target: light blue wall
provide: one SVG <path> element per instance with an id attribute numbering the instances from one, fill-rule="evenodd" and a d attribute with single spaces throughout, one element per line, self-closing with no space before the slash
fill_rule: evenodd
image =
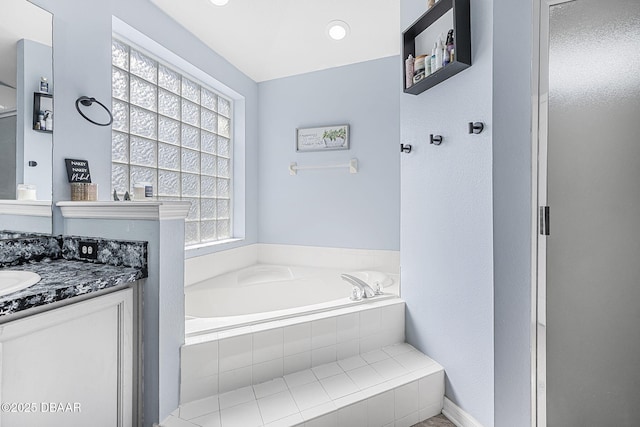
<path id="1" fill-rule="evenodd" d="M 495 53 L 493 72 L 493 141 L 494 247 L 495 341 L 495 425 L 499 427 L 529 426 L 531 411 L 531 361 L 530 357 L 531 275 L 531 97 L 532 8 L 530 0 L 494 0 L 493 47 Z"/>
<path id="2" fill-rule="evenodd" d="M 55 125 L 53 159 L 53 201 L 70 200 L 70 193 L 63 159 L 69 157 L 89 160 L 93 180 L 99 184 L 99 200 L 109 200 L 111 165 L 111 128 L 92 125 L 81 117 L 75 109 L 75 101 L 80 95 L 92 96 L 109 105 L 111 97 L 111 55 L 112 15 L 159 43 L 245 97 L 246 119 L 246 152 L 245 239 L 235 245 L 257 243 L 257 140 L 257 104 L 258 86 L 254 82 L 184 29 L 147 0 L 115 0 L 99 1 L 73 0 L 33 0 L 36 4 L 53 13 L 54 78 L 56 83 L 54 97 Z M 145 296 L 147 302 L 154 302 L 144 309 L 156 321 L 146 326 L 147 340 L 163 354 L 146 356 L 151 360 L 148 373 L 157 379 L 161 391 L 150 385 L 147 392 L 145 414 L 145 427 L 164 418 L 177 406 L 179 347 L 183 339 L 183 315 L 170 307 L 183 307 L 182 246 L 177 244 L 174 248 L 158 248 L 157 261 L 151 259 L 148 283 L 156 283 L 158 287 Z M 183 229 L 170 231 L 154 228 L 145 234 L 145 226 L 114 221 L 102 223 L 98 221 L 73 221 L 65 225 L 58 208 L 54 208 L 54 233 L 66 232 L 90 236 L 145 239 L 153 244 L 168 233 L 174 233 L 173 242 L 181 242 Z M 128 234 L 129 228 L 143 231 Z M 180 255 L 172 249 L 180 249 Z M 166 363 L 160 365 L 163 356 Z"/>
<path id="3" fill-rule="evenodd" d="M 376 60 L 259 83 L 259 242 L 266 243 L 372 249 L 399 250 L 399 175 L 399 94 L 402 82 L 397 78 L 399 57 L 390 57 Z M 346 151 L 295 153 L 296 128 L 320 126 L 349 123 L 351 149 Z M 295 176 L 289 175 L 288 166 L 292 161 L 301 165 L 347 164 L 351 158 L 358 158 L 360 170 L 357 174 L 350 174 L 347 168 L 301 171 Z"/>
<path id="4" fill-rule="evenodd" d="M 389 249 L 398 249 L 397 228 L 400 203 L 403 296 L 407 301 L 407 339 L 444 365 L 447 371 L 447 396 L 486 426 L 528 426 L 529 408 L 529 266 L 530 157 L 528 141 L 529 129 L 530 5 L 523 0 L 472 0 L 473 67 L 420 95 L 397 95 L 401 90 L 400 58 L 391 58 L 256 84 L 145 0 L 112 0 L 103 2 L 75 0 L 33 0 L 54 14 L 54 74 L 56 81 L 54 155 L 54 201 L 70 199 L 62 158 L 72 156 L 88 159 L 100 185 L 100 199 L 107 199 L 110 186 L 110 130 L 90 125 L 76 113 L 73 102 L 81 94 L 109 100 L 111 92 L 110 59 L 111 19 L 114 15 L 247 97 L 247 223 L 245 243 L 263 242 Z M 352 151 L 298 155 L 294 152 L 295 127 L 345 122 L 352 124 Z M 308 171 L 291 178 L 286 170 L 290 161 L 307 164 L 348 160 L 353 155 L 361 160 L 361 174 L 350 175 L 343 171 Z M 402 28 L 406 27 L 424 11 L 425 0 L 401 0 Z M 399 201 L 400 184 L 387 177 L 398 174 L 398 142 L 414 144 L 414 153 L 401 156 L 402 193 Z M 477 137 L 465 134 L 467 121 L 485 121 L 485 132 Z M 428 146 L 428 133 L 440 133 L 446 139 L 441 147 Z M 288 226 L 301 220 L 309 218 L 308 226 L 292 231 Z M 62 222 L 56 209 L 56 232 L 62 232 Z M 258 96 L 260 100 L 260 147 L 258 143 Z M 334 105 L 327 100 L 336 93 L 341 101 Z M 392 114 L 400 109 L 400 127 Z M 338 202 L 334 210 L 326 202 Z M 494 374 L 495 378 L 495 424 L 494 419 Z"/>
<path id="5" fill-rule="evenodd" d="M 493 0 L 471 0 L 472 66 L 446 81 L 417 96 L 406 94 L 401 95 L 401 141 L 413 145 L 415 151 L 401 156 L 401 250 L 402 296 L 407 301 L 406 326 L 407 340 L 443 365 L 446 372 L 446 396 L 486 427 L 494 426 L 493 261 L 492 150 Z M 401 0 L 401 27 L 406 28 L 425 11 L 426 2 L 422 0 Z M 481 121 L 487 125 L 481 135 L 469 135 L 466 130 L 468 121 Z M 444 140 L 441 146 L 429 145 L 429 133 L 442 135 Z M 402 75 L 398 64 L 398 81 Z"/>
<path id="6" fill-rule="evenodd" d="M 30 216 L 24 215 L 20 215 L 0 214 L 0 230 L 23 231 L 41 233 L 51 233 L 51 217 Z"/>
<path id="7" fill-rule="evenodd" d="M 238 244 L 248 244 L 257 242 L 257 95 L 258 91 L 257 84 L 167 16 L 148 0 L 118 0 L 96 1 L 76 0 L 33 0 L 36 4 L 53 13 L 54 77 L 56 84 L 54 107 L 56 113 L 53 160 L 53 201 L 70 200 L 70 194 L 63 158 L 70 157 L 89 159 L 93 180 L 99 184 L 99 200 L 110 199 L 111 141 L 110 128 L 92 125 L 81 117 L 75 109 L 75 100 L 82 95 L 92 96 L 108 103 L 111 98 L 111 28 L 113 15 L 178 55 L 245 97 L 246 103 L 246 218 L 245 241 Z M 62 224 L 59 209 L 54 208 L 54 232 L 61 232 Z"/>
<path id="8" fill-rule="evenodd" d="M 52 52 L 51 47 L 31 40 L 22 39 L 17 42 L 17 103 L 17 112 L 16 147 L 16 184 L 22 183 L 36 185 L 36 195 L 38 200 L 51 200 L 51 178 L 52 134 L 33 131 L 34 92 L 39 91 L 41 76 L 48 78 L 50 92 L 54 87 L 52 76 Z M 37 161 L 37 167 L 31 167 L 27 165 L 29 161 Z"/>

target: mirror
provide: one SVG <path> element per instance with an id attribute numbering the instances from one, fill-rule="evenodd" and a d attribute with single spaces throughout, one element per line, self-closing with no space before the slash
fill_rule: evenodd
<path id="1" fill-rule="evenodd" d="M 25 0 L 3 0 L 0 9 L 0 200 L 33 199 L 43 201 L 52 199 L 53 98 L 52 41 L 52 14 Z M 20 191 L 16 190 L 19 184 L 25 184 Z"/>

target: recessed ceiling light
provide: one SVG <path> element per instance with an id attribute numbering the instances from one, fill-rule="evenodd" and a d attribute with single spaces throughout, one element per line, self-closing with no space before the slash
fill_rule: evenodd
<path id="1" fill-rule="evenodd" d="M 217 6 L 223 6 L 227 4 L 229 0 L 210 0 L 211 3 Z"/>
<path id="2" fill-rule="evenodd" d="M 349 34 L 350 30 L 349 26 L 345 21 L 335 20 L 328 23 L 327 28 L 327 34 L 331 39 L 336 40 L 341 40 L 345 38 Z"/>

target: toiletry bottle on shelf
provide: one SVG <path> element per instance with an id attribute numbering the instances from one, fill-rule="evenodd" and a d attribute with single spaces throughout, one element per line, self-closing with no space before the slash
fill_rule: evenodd
<path id="1" fill-rule="evenodd" d="M 405 87 L 407 88 L 411 87 L 413 83 L 414 67 L 414 59 L 411 53 L 405 61 L 405 68 L 406 78 Z"/>
<path id="2" fill-rule="evenodd" d="M 438 37 L 438 40 L 436 44 L 436 53 L 435 57 L 436 65 L 436 70 L 442 68 L 443 64 L 443 52 L 444 50 L 441 37 Z"/>
<path id="3" fill-rule="evenodd" d="M 438 43 L 434 44 L 434 48 L 432 50 L 431 59 L 430 57 L 431 69 L 431 73 L 434 73 L 438 68 L 436 65 L 436 52 L 437 44 Z"/>
<path id="4" fill-rule="evenodd" d="M 453 62 L 454 58 L 453 51 L 454 53 L 454 30 L 450 29 L 447 36 L 446 44 L 445 48 L 444 59 L 445 65 L 449 63 Z"/>
<path id="5" fill-rule="evenodd" d="M 418 82 L 424 78 L 425 76 L 425 63 L 427 55 L 420 55 L 416 57 L 415 61 L 413 81 L 414 84 Z"/>
<path id="6" fill-rule="evenodd" d="M 45 121 L 46 130 L 49 131 L 53 131 L 53 123 L 52 112 L 47 110 L 44 117 Z"/>
<path id="7" fill-rule="evenodd" d="M 42 130 L 46 130 L 46 124 L 43 111 L 40 111 L 38 117 L 38 121 L 40 125 L 40 129 Z"/>

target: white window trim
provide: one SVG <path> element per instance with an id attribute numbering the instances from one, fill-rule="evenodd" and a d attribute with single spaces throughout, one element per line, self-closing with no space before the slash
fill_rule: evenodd
<path id="1" fill-rule="evenodd" d="M 230 239 L 185 246 L 185 254 L 187 258 L 203 255 L 227 249 L 230 244 L 234 246 L 245 239 L 245 220 L 246 216 L 245 199 L 246 177 L 245 170 L 246 137 L 245 128 L 246 119 L 245 114 L 246 106 L 245 97 L 158 43 L 116 17 L 112 15 L 112 30 L 113 36 L 143 49 L 159 59 L 178 68 L 186 74 L 198 80 L 232 100 L 232 153 L 232 235 Z"/>

